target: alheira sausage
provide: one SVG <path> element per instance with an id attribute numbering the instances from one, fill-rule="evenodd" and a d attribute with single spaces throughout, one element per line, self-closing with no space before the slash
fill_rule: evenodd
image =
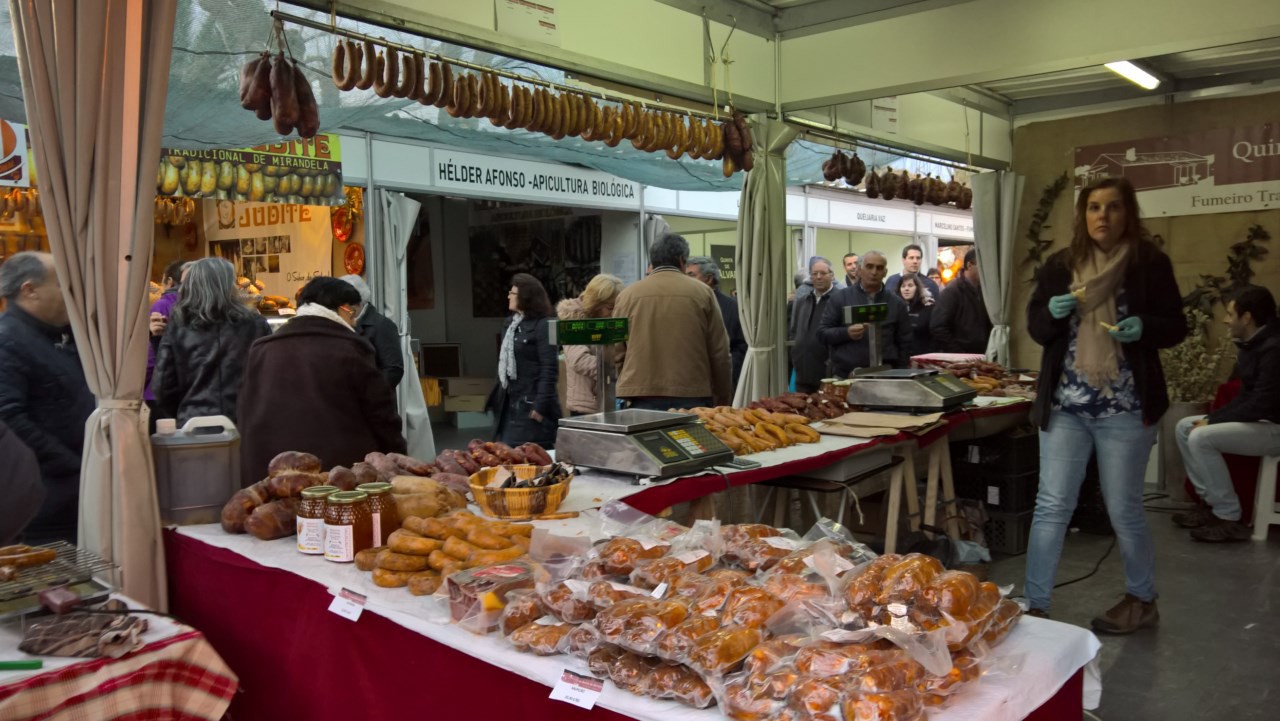
<path id="1" fill-rule="evenodd" d="M 350 90 L 354 87 L 354 83 L 350 85 L 346 85 L 346 80 L 347 76 L 346 69 L 347 59 L 346 42 L 340 39 L 334 46 L 332 58 L 331 77 L 335 86 L 342 91 L 346 91 Z M 244 80 L 242 76 L 242 91 L 241 96 L 244 97 Z"/>
<path id="2" fill-rule="evenodd" d="M 429 79 L 425 93 L 417 101 L 424 106 L 433 105 L 440 96 L 442 80 L 440 62 L 432 61 L 429 66 Z"/>
<path id="3" fill-rule="evenodd" d="M 359 80 L 356 85 L 357 89 L 366 90 L 372 87 L 379 74 L 378 70 L 376 45 L 369 41 L 363 42 L 363 72 Z"/>
<path id="4" fill-rule="evenodd" d="M 374 89 L 378 96 L 384 98 L 392 97 L 398 88 L 399 66 L 397 53 L 394 47 L 387 47 L 384 56 L 380 57 L 379 70 L 379 76 L 375 78 Z"/>
<path id="5" fill-rule="evenodd" d="M 400 81 L 393 91 L 394 97 L 401 98 L 408 98 L 412 92 L 416 83 L 415 76 L 416 67 L 414 61 L 413 54 L 401 56 L 402 69 Z"/>
<path id="6" fill-rule="evenodd" d="M 455 92 L 455 84 L 453 72 L 451 66 L 446 63 L 441 63 L 441 88 L 439 97 L 434 101 L 434 105 L 439 108 L 444 108 L 453 100 Z"/>

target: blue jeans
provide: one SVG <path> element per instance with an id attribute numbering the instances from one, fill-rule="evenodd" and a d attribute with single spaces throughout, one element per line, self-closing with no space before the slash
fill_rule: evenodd
<path id="1" fill-rule="evenodd" d="M 1182 419 L 1177 425 L 1176 438 L 1190 479 L 1198 494 L 1211 508 L 1214 515 L 1222 520 L 1241 521 L 1242 509 L 1223 454 L 1254 456 L 1280 455 L 1280 425 L 1263 422 L 1233 422 L 1213 424 L 1195 428 L 1194 424 L 1206 416 L 1193 416 Z"/>
<path id="2" fill-rule="evenodd" d="M 1024 593 L 1031 607 L 1048 610 L 1053 586 L 1067 528 L 1075 508 L 1090 457 L 1096 451 L 1102 493 L 1122 557 L 1127 592 L 1148 603 L 1156 598 L 1154 583 L 1154 548 L 1143 506 L 1143 490 L 1145 470 L 1157 430 L 1155 426 L 1143 426 L 1141 413 L 1127 413 L 1096 420 L 1083 418 L 1060 411 L 1052 411 L 1047 431 L 1040 431 L 1040 481 L 1029 542 Z"/>

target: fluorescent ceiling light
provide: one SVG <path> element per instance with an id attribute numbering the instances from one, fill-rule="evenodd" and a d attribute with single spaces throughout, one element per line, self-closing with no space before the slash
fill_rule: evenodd
<path id="1" fill-rule="evenodd" d="M 1130 61 L 1118 61 L 1105 64 L 1105 67 L 1147 90 L 1152 90 L 1160 85 L 1160 79 Z"/>

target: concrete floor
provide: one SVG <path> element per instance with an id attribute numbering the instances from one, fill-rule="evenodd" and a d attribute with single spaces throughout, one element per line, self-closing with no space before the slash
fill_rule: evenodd
<path id="1" fill-rule="evenodd" d="M 1121 637 L 1100 636 L 1103 692 L 1101 707 L 1092 713 L 1105 721 L 1259 721 L 1280 718 L 1280 576 L 1280 530 L 1273 530 L 1267 542 L 1214 545 L 1195 542 L 1171 522 L 1169 512 L 1147 511 L 1157 550 L 1157 582 L 1161 627 Z M 1120 553 L 1113 549 L 1094 576 L 1055 591 L 1052 611 L 1056 620 L 1089 628 L 1090 620 L 1119 601 L 1124 591 Z M 1058 583 L 1088 574 L 1106 550 L 1112 537 L 1075 533 L 1068 535 L 1058 573 Z M 729 498 L 718 499 L 719 516 L 728 522 L 754 520 L 753 507 L 760 499 L 736 488 Z M 1015 594 L 1021 594 L 1026 556 L 996 557 L 991 579 L 1001 585 L 1015 584 Z M 471 438 L 488 438 L 488 428 L 460 429 L 437 423 L 434 427 L 437 448 L 464 448 Z M 687 509 L 677 506 L 673 519 L 682 520 Z M 812 520 L 804 517 L 795 527 L 806 529 Z M 1148 506 L 1168 506 L 1170 501 L 1157 499 Z"/>
<path id="2" fill-rule="evenodd" d="M 1096 716 L 1107 721 L 1223 720 L 1242 721 L 1280 718 L 1280 602 L 1280 530 L 1273 530 L 1268 542 L 1213 545 L 1196 542 L 1169 520 L 1170 513 L 1147 511 L 1157 550 L 1157 583 L 1161 621 L 1159 629 L 1118 637 L 1100 635 L 1103 694 Z M 1052 608 L 1054 619 L 1088 628 L 1090 620 L 1116 603 L 1124 593 L 1120 552 L 1114 549 L 1092 578 L 1055 590 Z M 1112 538 L 1076 533 L 1068 536 L 1058 574 L 1058 583 L 1088 574 L 1106 549 Z M 996 558 L 991 579 L 1000 584 L 1015 584 L 1021 593 L 1026 556 Z"/>

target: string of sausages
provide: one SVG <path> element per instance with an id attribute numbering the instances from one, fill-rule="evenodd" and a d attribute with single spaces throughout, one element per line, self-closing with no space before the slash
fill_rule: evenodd
<path id="1" fill-rule="evenodd" d="M 332 55 L 332 80 L 340 91 L 370 90 L 381 98 L 401 98 L 440 108 L 455 118 L 486 118 L 494 127 L 542 133 L 558 141 L 570 136 L 615 147 L 625 140 L 644 152 L 663 152 L 674 161 L 686 156 L 698 160 L 721 161 L 725 178 L 737 171 L 753 169 L 752 133 L 744 113 L 736 111 L 722 123 L 678 112 L 651 109 L 636 101 L 622 101 L 614 105 L 599 103 L 588 93 L 528 86 L 513 81 L 508 84 L 494 71 L 456 72 L 450 62 L 427 59 L 425 53 L 399 51 L 393 46 L 380 47 L 371 41 L 338 40 Z"/>

